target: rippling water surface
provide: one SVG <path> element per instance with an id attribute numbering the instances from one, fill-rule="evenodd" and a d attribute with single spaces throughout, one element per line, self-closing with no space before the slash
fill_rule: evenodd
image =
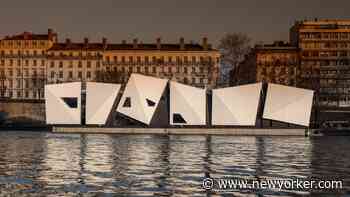
<path id="1" fill-rule="evenodd" d="M 56 134 L 41 132 L 0 132 L 0 196 L 5 196 L 9 194 L 13 196 L 156 196 L 281 196 L 325 196 L 338 197 L 349 196 L 350 187 L 350 138 L 340 137 L 322 137 L 316 138 L 292 137 L 248 137 L 226 136 L 171 136 L 149 135 L 98 135 Z M 218 178 L 239 176 L 250 177 L 275 177 L 309 179 L 313 177 L 323 177 L 329 179 L 344 180 L 342 190 L 319 191 L 306 191 L 288 190 L 284 191 L 270 190 L 245 190 L 226 192 L 210 192 L 202 189 L 202 180 L 207 176 Z"/>

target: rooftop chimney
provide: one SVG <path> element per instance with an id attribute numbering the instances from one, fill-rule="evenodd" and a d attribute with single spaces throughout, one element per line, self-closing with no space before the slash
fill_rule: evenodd
<path id="1" fill-rule="evenodd" d="M 138 48 L 138 39 L 136 38 L 134 39 L 133 40 L 133 48 L 136 49 Z"/>
<path id="2" fill-rule="evenodd" d="M 30 33 L 31 32 L 24 32 L 23 35 L 24 39 L 27 40 L 29 39 Z"/>
<path id="3" fill-rule="evenodd" d="M 157 49 L 160 50 L 161 48 L 161 38 L 157 38 L 156 42 L 157 44 Z"/>
<path id="4" fill-rule="evenodd" d="M 207 37 L 204 37 L 202 41 L 202 44 L 203 50 L 208 50 L 208 41 Z"/>
<path id="5" fill-rule="evenodd" d="M 182 36 L 180 39 L 180 50 L 185 50 L 185 46 L 184 39 Z"/>
<path id="6" fill-rule="evenodd" d="M 84 39 L 84 43 L 85 47 L 88 47 L 89 41 L 89 39 L 85 37 Z"/>
<path id="7" fill-rule="evenodd" d="M 102 40 L 103 48 L 106 49 L 107 47 L 107 38 L 102 38 Z"/>
<path id="8" fill-rule="evenodd" d="M 125 45 L 126 44 L 126 40 L 122 40 L 122 44 Z"/>
<path id="9" fill-rule="evenodd" d="M 53 29 L 49 28 L 48 31 L 48 40 L 54 41 L 57 42 L 56 38 L 57 40 L 57 36 L 55 39 L 54 36 L 55 38 L 54 34 Z"/>
<path id="10" fill-rule="evenodd" d="M 66 38 L 66 45 L 68 48 L 71 44 L 71 40 L 68 38 Z"/>

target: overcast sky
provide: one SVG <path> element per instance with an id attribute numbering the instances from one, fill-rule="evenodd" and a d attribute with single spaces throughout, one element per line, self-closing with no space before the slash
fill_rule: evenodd
<path id="1" fill-rule="evenodd" d="M 48 28 L 52 28 L 59 33 L 59 39 L 63 40 L 67 37 L 77 40 L 83 40 L 83 37 L 88 37 L 92 40 L 99 41 L 105 36 L 109 41 L 118 42 L 125 39 L 130 41 L 136 37 L 145 42 L 154 42 L 157 37 L 161 37 L 163 42 L 177 42 L 182 35 L 187 40 L 200 41 L 203 36 L 207 36 L 210 42 L 216 45 L 220 37 L 229 32 L 241 32 L 246 33 L 256 42 L 260 41 L 267 42 L 274 40 L 287 40 L 289 28 L 296 20 L 319 18 L 350 18 L 350 0 L 171 0 L 78 0 L 1 0 L 0 9 L 0 36 L 28 31 L 44 33 Z"/>

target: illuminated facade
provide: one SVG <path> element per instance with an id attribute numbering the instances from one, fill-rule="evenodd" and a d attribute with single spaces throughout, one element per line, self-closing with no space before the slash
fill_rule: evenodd
<path id="1" fill-rule="evenodd" d="M 57 42 L 57 34 L 53 32 L 50 28 L 46 34 L 34 34 L 27 32 L 18 35 L 8 36 L 0 40 L 0 98 L 23 99 L 44 99 L 44 86 L 46 82 L 46 72 L 47 60 L 46 51 L 50 48 Z"/>
<path id="2" fill-rule="evenodd" d="M 297 21 L 290 30 L 290 41 L 292 44 L 300 49 L 301 56 L 300 60 L 301 64 L 300 83 L 300 87 L 310 88 L 316 90 L 318 96 L 319 104 L 325 106 L 329 106 L 346 107 L 350 106 L 350 82 L 349 78 L 350 74 L 350 20 L 314 20 Z"/>
<path id="3" fill-rule="evenodd" d="M 220 53 L 211 47 L 206 38 L 203 39 L 201 44 L 192 43 L 186 43 L 182 37 L 178 43 L 162 43 L 159 37 L 155 43 L 148 44 L 139 42 L 135 38 L 131 44 L 124 41 L 118 44 L 114 43 L 107 43 L 107 39 L 103 38 L 102 42 L 92 43 L 86 38 L 81 42 L 74 42 L 67 38 L 65 42 L 57 42 L 57 34 L 53 30 L 49 29 L 47 34 L 35 34 L 28 32 L 13 36 L 6 37 L 0 41 L 0 97 L 8 99 L 43 99 L 44 85 L 46 84 L 68 82 L 101 82 L 126 84 L 131 73 L 136 73 L 163 78 L 169 79 L 198 87 L 215 88 L 219 75 L 219 63 Z"/>

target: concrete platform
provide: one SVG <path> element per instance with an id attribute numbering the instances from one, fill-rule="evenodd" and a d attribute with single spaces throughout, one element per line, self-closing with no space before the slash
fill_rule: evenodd
<path id="1" fill-rule="evenodd" d="M 151 134 L 174 135 L 226 135 L 249 136 L 305 136 L 305 129 L 278 129 L 274 128 L 270 129 L 252 128 L 115 128 L 93 127 L 53 127 L 52 131 L 56 133 L 80 133 L 103 134 Z"/>

